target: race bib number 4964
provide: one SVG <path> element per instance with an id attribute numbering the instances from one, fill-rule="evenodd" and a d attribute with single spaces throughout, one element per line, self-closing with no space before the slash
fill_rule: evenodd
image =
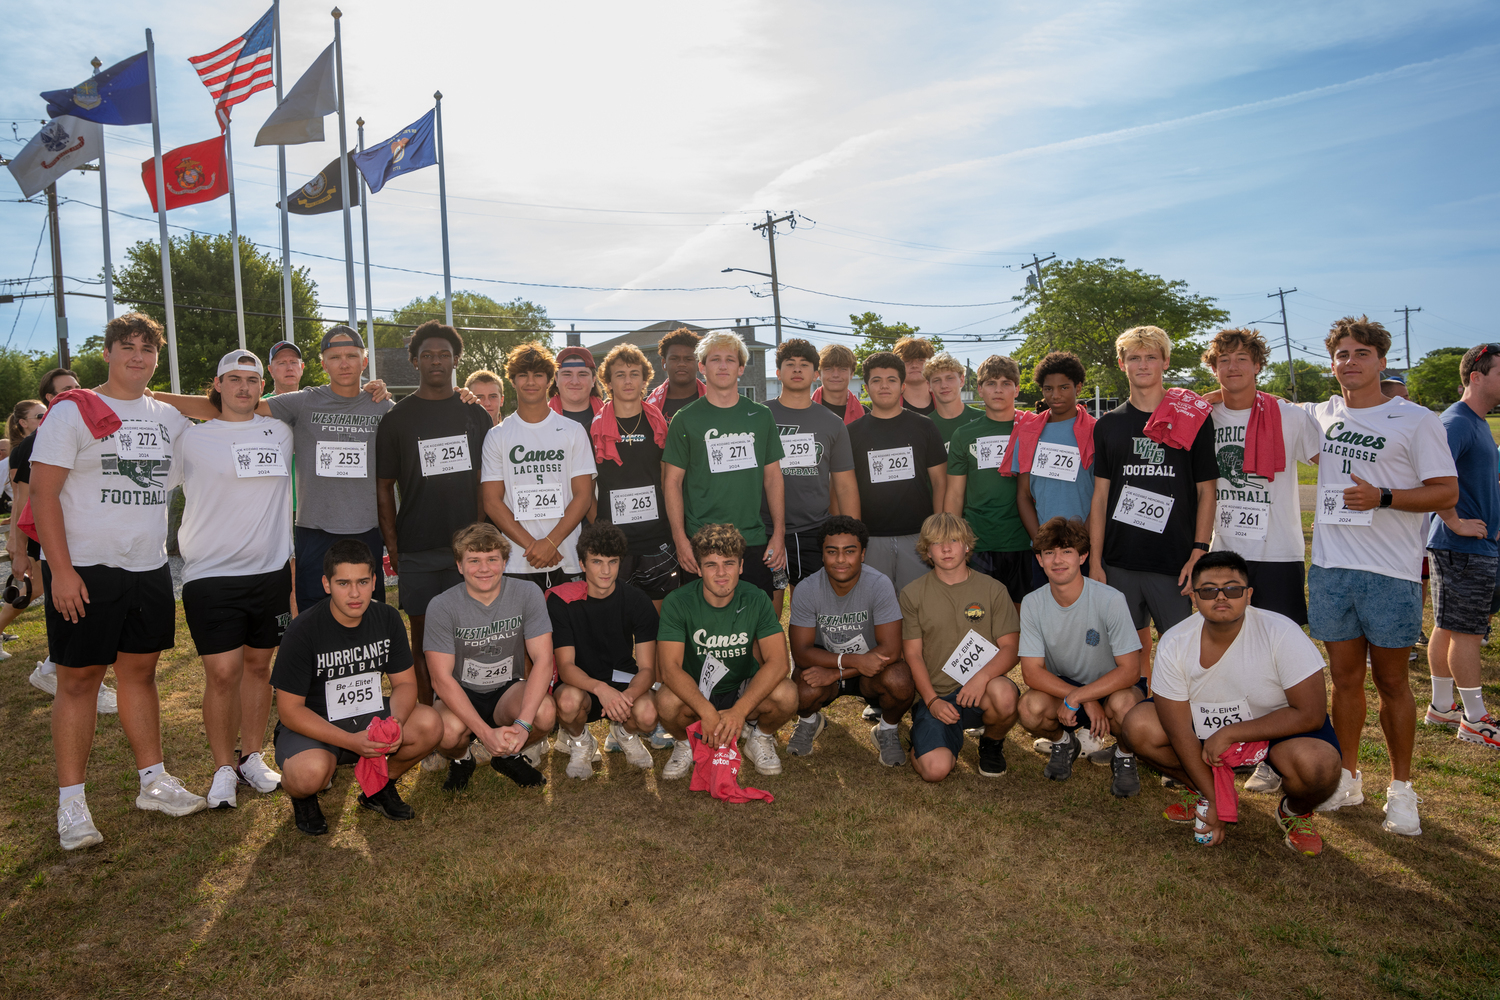
<path id="1" fill-rule="evenodd" d="M 971 629 L 966 634 L 943 667 L 943 672 L 962 685 L 966 683 L 998 654 L 998 648 Z"/>

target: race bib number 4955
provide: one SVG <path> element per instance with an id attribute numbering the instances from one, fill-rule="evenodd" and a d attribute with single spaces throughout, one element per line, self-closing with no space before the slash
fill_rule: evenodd
<path id="1" fill-rule="evenodd" d="M 378 713 L 385 708 L 379 673 L 372 672 L 347 677 L 328 679 L 325 683 L 325 703 L 328 721 L 337 721 L 365 714 Z"/>

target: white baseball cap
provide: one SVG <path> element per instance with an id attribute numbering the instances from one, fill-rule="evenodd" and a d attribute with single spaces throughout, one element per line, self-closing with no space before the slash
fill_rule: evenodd
<path id="1" fill-rule="evenodd" d="M 262 379 L 264 375 L 263 367 L 259 359 L 251 352 L 237 349 L 226 354 L 220 359 L 217 367 L 216 378 L 232 371 L 253 371 Z"/>

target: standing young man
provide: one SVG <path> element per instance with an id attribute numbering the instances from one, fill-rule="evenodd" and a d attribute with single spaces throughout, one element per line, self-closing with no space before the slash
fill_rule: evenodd
<path id="1" fill-rule="evenodd" d="M 848 427 L 863 520 L 871 536 L 865 560 L 890 579 L 898 592 L 927 570 L 915 551 L 924 520 L 935 511 L 942 511 L 947 483 L 947 451 L 933 421 L 902 405 L 901 393 L 906 367 L 894 353 L 880 352 L 866 357 L 862 372 L 872 405 L 871 412 Z"/>
<path id="2" fill-rule="evenodd" d="M 1142 672 L 1150 680 L 1151 621 L 1162 634 L 1192 613 L 1187 593 L 1192 565 L 1209 549 L 1213 530 L 1218 471 L 1214 451 L 1212 420 L 1203 419 L 1195 434 L 1180 447 L 1157 440 L 1146 428 L 1158 409 L 1173 406 L 1161 381 L 1170 359 L 1170 340 L 1160 327 L 1147 326 L 1128 329 L 1115 340 L 1119 364 L 1130 384 L 1129 399 L 1099 419 L 1094 429 L 1095 479 L 1090 518 L 1091 552 L 1090 578 L 1120 590 L 1125 596 L 1142 644 Z M 1207 417 L 1206 404 L 1198 416 Z"/>
<path id="3" fill-rule="evenodd" d="M 960 427 L 982 417 L 983 409 L 965 404 L 961 396 L 967 372 L 963 365 L 947 351 L 936 354 L 923 365 L 923 377 L 930 392 L 934 408 L 928 415 L 937 428 L 946 445 L 950 445 L 954 434 Z"/>
<path id="4" fill-rule="evenodd" d="M 1459 363 L 1464 395 L 1441 416 L 1458 474 L 1459 498 L 1456 508 L 1440 511 L 1427 542 L 1431 558 L 1435 628 L 1428 650 L 1434 694 L 1425 721 L 1457 729 L 1459 739 L 1500 750 L 1500 726 L 1485 707 L 1481 687 L 1480 644 L 1489 627 L 1491 597 L 1500 563 L 1495 537 L 1500 528 L 1500 489 L 1497 485 L 1497 451 L 1485 417 L 1500 401 L 1500 347 L 1490 343 L 1469 349 Z"/>
<path id="5" fill-rule="evenodd" d="M 1380 699 L 1379 717 L 1391 762 L 1392 780 L 1387 790 L 1383 830 L 1412 837 L 1421 833 L 1416 798 L 1409 779 L 1415 732 L 1415 703 L 1408 676 L 1409 650 L 1419 636 L 1422 623 L 1421 571 L 1423 513 L 1453 508 L 1460 499 L 1456 471 L 1442 423 L 1435 414 L 1404 399 L 1384 397 L 1379 384 L 1391 338 L 1383 326 L 1364 317 L 1337 320 L 1325 341 L 1343 395 L 1306 407 L 1322 429 L 1317 508 L 1308 581 L 1310 635 L 1326 645 L 1333 684 L 1332 717 L 1344 765 L 1337 791 L 1318 808 L 1325 811 L 1361 804 L 1363 798 L 1358 759 L 1360 735 L 1366 718 L 1366 655 Z"/>
<path id="6" fill-rule="evenodd" d="M 1002 583 L 1017 606 L 1033 588 L 1033 568 L 1036 563 L 1029 534 L 1018 513 L 1016 477 L 1001 474 L 1015 422 L 1014 402 L 1019 386 L 1019 367 L 1009 357 L 991 356 L 980 365 L 977 374 L 979 392 L 986 406 L 978 418 L 959 426 L 950 440 L 947 463 L 948 480 L 943 507 L 950 513 L 968 521 L 978 538 L 970 565 Z"/>
<path id="7" fill-rule="evenodd" d="M 746 544 L 743 572 L 744 581 L 762 589 L 768 597 L 773 593 L 772 572 L 786 567 L 784 489 L 781 464 L 784 455 L 774 416 L 766 406 L 753 401 L 738 392 L 738 382 L 750 355 L 739 335 L 719 330 L 698 341 L 699 365 L 709 386 L 702 399 L 690 403 L 673 418 L 663 459 L 663 493 L 680 567 L 689 574 L 699 574 L 690 538 L 705 524 L 720 523 L 741 526 Z M 763 503 L 770 516 L 768 529 L 760 516 Z"/>
<path id="8" fill-rule="evenodd" d="M 890 350 L 903 362 L 903 378 L 902 405 L 923 415 L 929 415 L 935 411 L 935 404 L 923 373 L 927 361 L 935 355 L 935 349 L 929 340 L 913 336 L 906 336 L 897 340 Z"/>
<path id="9" fill-rule="evenodd" d="M 1029 535 L 1034 538 L 1040 526 L 1055 517 L 1078 518 L 1086 524 L 1090 516 L 1094 489 L 1093 416 L 1076 402 L 1087 375 L 1079 358 L 1068 352 L 1050 352 L 1033 369 L 1033 381 L 1039 386 L 1046 411 L 1039 414 L 1018 413 L 1005 470 L 1018 477 L 1016 498 L 1019 515 Z M 1043 578 L 1039 566 L 1032 579 L 1039 585 Z"/>
<path id="10" fill-rule="evenodd" d="M 301 350 L 293 341 L 283 340 L 273 345 L 267 355 L 268 359 L 266 371 L 272 378 L 271 395 L 280 395 L 298 390 L 304 370 L 304 362 Z"/>
<path id="11" fill-rule="evenodd" d="M 186 790 L 164 767 L 155 669 L 161 651 L 175 645 L 175 605 L 166 551 L 168 491 L 180 478 L 180 437 L 190 423 L 173 408 L 144 396 L 164 340 L 160 326 L 145 314 L 129 313 L 111 320 L 105 327 L 103 356 L 110 369 L 107 381 L 82 401 L 56 401 L 38 432 L 32 459 L 31 502 L 42 549 L 48 644 L 59 669 L 51 722 L 59 788 L 57 827 L 61 847 L 70 850 L 103 842 L 84 800 L 85 777 L 95 730 L 99 688 L 108 667 L 115 669 L 121 723 L 131 747 L 141 783 L 136 807 L 182 817 L 208 807 L 205 799 Z"/>
<path id="12" fill-rule="evenodd" d="M 183 607 L 189 630 L 204 665 L 203 719 L 216 769 L 207 798 L 210 808 L 237 807 L 237 786 L 242 781 L 264 794 L 276 790 L 281 778 L 262 758 L 271 701 L 271 661 L 290 620 L 291 566 L 291 430 L 284 422 L 255 414 L 263 385 L 261 365 L 252 353 L 235 350 L 221 358 L 209 400 L 222 416 L 187 429 L 181 440 L 185 504 L 178 542 L 184 562 Z"/>
<path id="13" fill-rule="evenodd" d="M 421 703 L 431 705 L 433 696 L 424 655 L 423 631 L 427 605 L 434 597 L 460 583 L 450 546 L 455 532 L 482 519 L 479 454 L 493 423 L 481 406 L 462 402 L 453 388 L 453 373 L 464 348 L 460 335 L 451 327 L 430 320 L 417 328 L 409 344 L 409 358 L 420 379 L 417 390 L 397 403 L 380 422 L 376 441 L 377 497 L 380 526 L 391 567 L 399 577 L 399 602 L 409 618 L 414 669 Z M 399 484 L 400 508 L 395 494 Z"/>
<path id="14" fill-rule="evenodd" d="M 470 374 L 465 381 L 465 387 L 491 418 L 492 426 L 499 424 L 503 420 L 504 388 L 500 377 L 486 369 L 480 369 Z"/>
<path id="15" fill-rule="evenodd" d="M 587 433 L 603 405 L 596 379 L 596 363 L 591 352 L 580 346 L 569 346 L 558 353 L 555 360 L 557 365 L 553 384 L 549 390 L 549 405 L 554 411 L 580 424 Z"/>
<path id="16" fill-rule="evenodd" d="M 856 360 L 852 351 L 844 345 L 835 343 L 824 346 L 819 354 L 819 373 L 821 384 L 812 394 L 812 400 L 828 409 L 848 425 L 861 418 L 867 412 L 857 395 L 850 390 L 850 383 L 856 367 Z"/>
<path id="17" fill-rule="evenodd" d="M 679 410 L 705 395 L 707 387 L 699 377 L 697 348 L 700 338 L 698 334 L 685 328 L 679 328 L 662 337 L 658 343 L 658 356 L 662 363 L 665 380 L 647 396 L 647 401 L 658 408 L 670 423 Z"/>

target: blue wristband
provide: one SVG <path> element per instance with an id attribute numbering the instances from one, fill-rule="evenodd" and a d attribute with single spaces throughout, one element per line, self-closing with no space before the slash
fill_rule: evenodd
<path id="1" fill-rule="evenodd" d="M 529 733 L 533 732 L 533 726 L 519 719 L 515 720 L 515 724 L 520 726 Z"/>
<path id="2" fill-rule="evenodd" d="M 1069 704 L 1065 697 L 1062 701 L 1064 707 L 1070 711 L 1077 712 L 1078 710 L 1078 706 L 1074 706 Z"/>

